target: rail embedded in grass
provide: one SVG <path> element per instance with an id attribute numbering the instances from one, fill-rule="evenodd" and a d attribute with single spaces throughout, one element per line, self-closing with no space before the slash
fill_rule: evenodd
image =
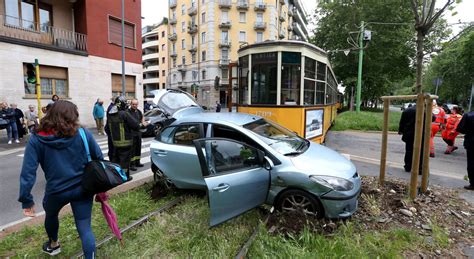
<path id="1" fill-rule="evenodd" d="M 330 129 L 336 131 L 351 130 L 370 131 L 381 131 L 383 124 L 383 113 L 377 112 L 373 112 L 363 111 L 359 113 L 347 111 L 342 113 L 338 115 L 336 119 L 335 125 Z M 389 131 L 398 131 L 398 127 L 401 115 L 401 112 L 389 112 Z"/>

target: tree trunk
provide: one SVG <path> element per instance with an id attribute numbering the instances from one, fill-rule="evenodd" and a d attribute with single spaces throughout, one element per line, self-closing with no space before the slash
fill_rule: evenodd
<path id="1" fill-rule="evenodd" d="M 416 93 L 422 93 L 422 75 L 423 55 L 424 40 L 425 34 L 424 36 L 420 29 L 417 32 L 417 41 L 416 39 L 417 47 L 417 51 L 416 55 L 417 59 L 416 70 Z"/>

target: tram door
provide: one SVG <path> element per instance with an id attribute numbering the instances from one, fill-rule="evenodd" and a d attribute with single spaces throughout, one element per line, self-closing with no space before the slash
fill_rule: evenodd
<path id="1" fill-rule="evenodd" d="M 220 105 L 221 103 L 222 108 L 227 107 L 227 91 L 223 90 L 220 91 L 219 100 Z"/>

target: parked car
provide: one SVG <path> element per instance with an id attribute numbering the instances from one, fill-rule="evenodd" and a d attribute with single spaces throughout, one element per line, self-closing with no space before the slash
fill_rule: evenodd
<path id="1" fill-rule="evenodd" d="M 164 111 L 176 120 L 163 130 L 151 144 L 152 170 L 159 181 L 184 189 L 207 189 L 211 214 L 210 225 L 214 226 L 241 214 L 264 203 L 274 205 L 278 210 L 287 211 L 300 210 L 304 213 L 318 217 L 341 218 L 349 217 L 357 210 L 358 198 L 361 188 L 361 180 L 353 163 L 333 150 L 300 137 L 280 125 L 258 116 L 240 113 L 224 113 L 206 112 L 188 95 L 180 91 L 172 90 L 158 90 L 154 102 Z"/>

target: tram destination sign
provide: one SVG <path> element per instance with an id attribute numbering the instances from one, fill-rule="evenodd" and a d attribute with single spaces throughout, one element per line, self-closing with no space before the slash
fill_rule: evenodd
<path id="1" fill-rule="evenodd" d="M 252 62 L 255 63 L 275 63 L 277 60 L 277 52 L 266 52 L 268 53 L 264 53 L 252 54 Z"/>

